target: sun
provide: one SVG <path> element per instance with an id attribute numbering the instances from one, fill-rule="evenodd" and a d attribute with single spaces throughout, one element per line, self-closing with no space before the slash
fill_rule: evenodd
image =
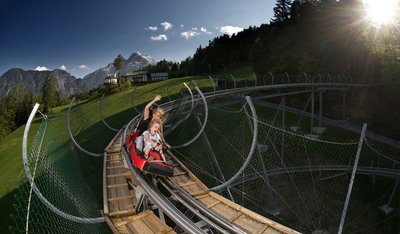
<path id="1" fill-rule="evenodd" d="M 385 25 L 389 24 L 394 23 L 396 17 L 399 12 L 399 2 L 400 0 L 363 0 L 363 2 L 365 13 L 366 18 L 371 24 L 379 26 Z"/>

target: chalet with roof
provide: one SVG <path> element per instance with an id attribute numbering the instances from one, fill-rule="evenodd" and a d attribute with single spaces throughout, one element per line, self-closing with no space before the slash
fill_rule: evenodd
<path id="1" fill-rule="evenodd" d="M 128 81 L 134 83 L 149 83 L 161 81 L 169 79 L 168 78 L 168 73 L 164 72 L 160 73 L 148 73 L 145 71 L 137 71 L 139 72 L 134 72 L 125 74 L 123 77 L 124 78 Z"/>

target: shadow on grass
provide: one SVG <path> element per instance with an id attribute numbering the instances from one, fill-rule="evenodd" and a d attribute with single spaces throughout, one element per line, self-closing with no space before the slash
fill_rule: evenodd
<path id="1" fill-rule="evenodd" d="M 15 189 L 9 192 L 0 199 L 0 208 L 1 212 L 0 219 L 0 233 L 10 233 L 9 228 L 13 223 L 11 218 L 10 215 L 14 212 L 13 205 L 15 202 L 15 196 L 19 190 Z"/>

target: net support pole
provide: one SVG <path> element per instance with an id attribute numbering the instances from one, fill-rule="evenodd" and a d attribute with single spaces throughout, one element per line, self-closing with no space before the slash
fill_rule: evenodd
<path id="1" fill-rule="evenodd" d="M 277 203 L 275 197 L 271 188 L 271 185 L 269 181 L 267 169 L 266 160 L 263 159 L 261 150 L 260 149 L 258 139 L 257 142 L 257 147 L 256 147 L 260 162 L 261 162 L 261 164 L 263 172 L 263 179 L 266 185 L 265 188 L 267 192 L 268 199 L 270 206 L 272 212 L 276 213 L 277 211 Z M 254 131 L 254 127 L 250 118 L 248 117 L 250 116 L 246 116 L 251 127 L 252 132 Z M 269 135 L 269 132 L 266 134 Z"/>
<path id="2" fill-rule="evenodd" d="M 244 171 L 250 162 L 254 153 L 257 142 L 258 130 L 258 119 L 257 114 L 255 110 L 255 108 L 251 99 L 249 96 L 246 96 L 247 103 L 249 106 L 252 113 L 253 125 L 254 126 L 253 137 L 252 143 L 250 147 L 250 150 L 246 159 L 240 169 L 228 180 L 224 183 L 212 188 L 211 189 L 211 190 L 216 191 L 223 189 L 229 186 L 239 178 L 239 177 Z"/>
<path id="3" fill-rule="evenodd" d="M 346 110 L 346 94 L 345 90 L 343 90 L 342 103 L 342 119 L 345 120 L 346 113 L 345 108 Z"/>
<path id="4" fill-rule="evenodd" d="M 283 96 L 282 99 L 281 104 L 282 102 L 281 112 L 282 110 L 282 128 L 284 129 L 286 128 L 285 124 L 285 120 L 286 116 L 285 115 L 286 103 L 285 96 Z M 284 159 L 284 155 L 285 151 L 284 153 L 285 138 L 284 134 L 286 133 L 282 132 L 281 139 L 281 156 L 282 160 Z"/>
<path id="5" fill-rule="evenodd" d="M 341 218 L 339 227 L 338 234 L 342 234 L 346 215 L 347 213 L 349 203 L 354 182 L 355 177 L 360 156 L 362 148 L 363 142 L 364 142 L 367 125 L 368 124 L 364 123 L 362 129 L 360 137 L 357 151 L 355 159 L 351 177 L 345 202 Z"/>
<path id="6" fill-rule="evenodd" d="M 235 78 L 231 73 L 230 76 L 232 78 L 234 85 L 235 90 L 237 88 L 236 79 Z"/>
<path id="7" fill-rule="evenodd" d="M 213 94 L 215 94 L 216 90 L 216 84 L 212 77 L 210 76 L 208 76 L 209 80 L 211 80 L 211 81 L 213 85 Z"/>
<path id="8" fill-rule="evenodd" d="M 310 134 L 312 134 L 313 130 L 314 121 L 315 107 L 314 103 L 315 97 L 314 93 L 315 94 L 314 90 L 313 89 L 313 92 L 311 94 L 311 115 L 310 122 L 311 120 L 310 125 Z"/>
<path id="9" fill-rule="evenodd" d="M 319 126 L 321 129 L 322 125 L 322 121 L 323 109 L 323 91 L 319 91 Z"/>
<path id="10" fill-rule="evenodd" d="M 213 167 L 217 168 L 216 169 L 217 175 L 220 181 L 221 180 L 224 184 L 226 181 L 226 180 L 222 172 L 221 168 L 217 159 L 214 153 L 214 151 L 209 140 L 205 131 L 203 131 L 201 135 L 204 143 L 206 147 L 208 150 L 210 159 L 211 159 Z M 229 195 L 232 201 L 235 202 L 229 186 L 228 185 L 227 190 Z M 196 116 L 196 122 L 199 128 L 203 127 L 202 126 L 201 122 L 198 116 Z"/>
<path id="11" fill-rule="evenodd" d="M 388 200 L 388 202 L 383 206 L 386 206 L 388 209 L 391 202 L 392 201 L 396 191 L 397 191 L 397 187 L 398 187 L 400 181 L 398 177 L 396 183 L 394 186 L 391 194 Z M 391 210 L 390 211 L 393 209 L 391 208 L 390 208 Z"/>

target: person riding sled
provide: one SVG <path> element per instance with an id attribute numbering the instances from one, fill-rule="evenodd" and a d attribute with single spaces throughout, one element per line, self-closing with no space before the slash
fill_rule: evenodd
<path id="1" fill-rule="evenodd" d="M 157 102 L 161 100 L 161 95 L 156 95 L 155 98 L 146 105 L 143 112 L 143 117 L 138 126 L 136 130 L 137 134 L 137 136 L 141 136 L 143 132 L 147 130 L 150 122 L 153 120 L 157 120 L 160 124 L 160 128 L 159 133 L 162 141 L 168 150 L 169 148 L 170 150 L 170 146 L 163 137 L 162 130 L 163 125 L 162 124 L 165 112 L 162 108 L 158 107 Z"/>
<path id="2" fill-rule="evenodd" d="M 162 144 L 162 140 L 160 135 L 159 132 L 161 124 L 158 120 L 151 120 L 149 124 L 148 130 L 144 131 L 142 135 L 143 136 L 144 146 L 143 153 L 144 151 L 144 156 L 147 160 L 149 158 L 149 154 L 150 150 L 158 152 L 163 160 L 165 162 L 165 158 L 163 154 Z"/>

